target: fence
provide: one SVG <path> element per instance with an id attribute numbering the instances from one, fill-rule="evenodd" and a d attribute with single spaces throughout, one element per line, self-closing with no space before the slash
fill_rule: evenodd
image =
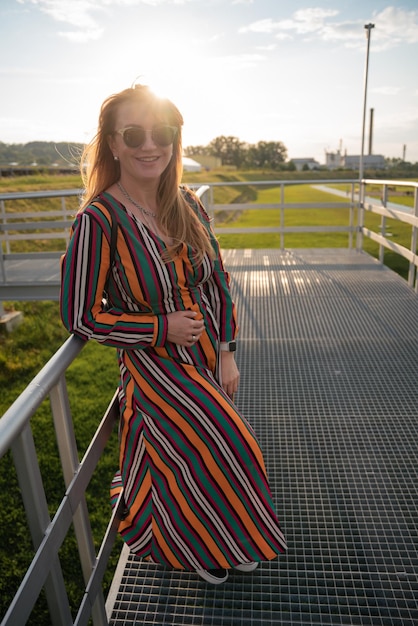
<path id="1" fill-rule="evenodd" d="M 418 184 L 405 181 L 393 181 L 365 179 L 361 187 L 361 196 L 359 216 L 358 246 L 361 250 L 363 237 L 368 237 L 379 244 L 379 261 L 384 264 L 384 249 L 390 249 L 409 261 L 408 284 L 418 292 L 417 268 L 418 264 L 417 248 L 418 242 Z M 397 222 L 409 224 L 411 228 L 410 248 L 397 244 L 388 237 L 386 227 L 388 218 L 393 219 Z M 411 188 L 413 196 L 413 205 L 410 212 L 400 210 L 401 208 L 388 202 L 389 190 L 394 187 L 398 188 Z M 381 215 L 380 232 L 379 234 L 364 226 L 365 213 Z M 381 187 L 381 198 L 380 205 L 368 199 L 366 193 L 368 185 Z"/>
<path id="2" fill-rule="evenodd" d="M 107 626 L 107 620 L 101 583 L 116 533 L 120 504 L 116 507 L 96 556 L 85 498 L 86 489 L 112 431 L 118 412 L 116 394 L 112 399 L 86 453 L 79 463 L 77 448 L 65 379 L 67 369 L 81 351 L 84 342 L 72 336 L 62 346 L 3 416 L 0 421 L 0 459 L 11 448 L 34 547 L 35 556 L 2 622 L 2 626 L 12 626 L 26 623 L 39 594 L 45 588 L 52 626 L 87 625 L 91 617 L 95 626 Z M 416 285 L 418 213 L 417 183 L 365 180 L 360 190 L 361 199 L 357 225 L 355 225 L 355 212 L 358 206 L 354 181 L 349 181 L 350 191 L 348 202 L 336 204 L 349 209 L 349 224 L 331 229 L 324 227 L 286 227 L 284 223 L 284 211 L 294 208 L 316 208 L 335 207 L 336 203 L 291 205 L 284 201 L 285 186 L 292 184 L 312 184 L 312 182 L 278 182 L 280 198 L 278 203 L 261 205 L 247 204 L 222 205 L 213 203 L 213 194 L 217 184 L 202 186 L 198 193 L 204 199 L 209 211 L 216 217 L 219 211 L 238 211 L 254 208 L 279 210 L 279 225 L 273 229 L 283 237 L 290 232 L 316 232 L 320 230 L 328 232 L 347 232 L 351 244 L 353 236 L 357 234 L 357 246 L 361 247 L 362 237 L 371 237 L 382 249 L 389 248 L 408 259 L 410 266 L 408 281 L 411 286 Z M 50 402 L 66 488 L 61 503 L 51 521 L 31 429 L 30 421 L 36 410 L 48 397 Z M 85 583 L 84 596 L 74 621 L 70 610 L 63 576 L 58 557 L 59 550 L 72 522 L 74 526 Z M 414 189 L 413 210 L 403 211 L 391 207 L 387 201 L 389 186 L 408 185 Z M 385 234 L 385 225 L 388 218 L 411 225 L 411 249 L 393 243 Z M 381 233 L 373 232 L 364 226 L 365 211 L 381 215 Z M 383 192 L 380 206 L 367 198 L 366 191 L 370 185 L 377 185 Z M 243 232 L 233 227 L 215 229 L 218 233 Z M 244 231 L 263 233 L 266 229 L 257 227 Z M 271 181 L 259 185 L 272 185 Z M 4 234 L 11 229 L 3 229 Z M 332 181 L 319 181 L 324 184 Z M 6 220 L 2 211 L 4 225 Z"/>
<path id="3" fill-rule="evenodd" d="M 268 210 L 273 212 L 273 222 L 270 226 L 247 228 L 234 225 L 215 228 L 218 234 L 278 233 L 280 237 L 280 248 L 285 248 L 286 235 L 293 233 L 346 233 L 348 237 L 348 246 L 362 249 L 365 236 L 374 241 L 379 245 L 379 260 L 384 263 L 384 250 L 389 249 L 409 261 L 408 284 L 416 287 L 418 202 L 418 183 L 406 181 L 364 180 L 359 186 L 359 180 L 337 180 L 265 181 L 209 183 L 201 188 L 208 210 L 215 219 L 222 212 L 239 212 L 249 210 Z M 81 190 L 66 190 L 34 193 L 0 194 L 0 300 L 11 299 L 27 299 L 25 288 L 12 290 L 8 269 L 12 262 L 50 259 L 56 263 L 63 252 L 75 211 L 67 207 L 66 198 L 79 195 Z M 348 209 L 348 223 L 339 225 L 307 226 L 286 226 L 286 217 L 293 209 L 318 210 L 331 209 Z M 240 203 L 222 204 L 214 202 L 214 195 L 219 187 L 240 187 L 259 189 L 266 187 L 277 187 L 277 203 Z M 335 196 L 328 202 L 286 202 L 286 190 L 295 185 L 314 186 Z M 35 201 L 53 198 L 61 198 L 61 209 L 53 211 L 14 212 L 6 209 L 12 201 L 29 198 Z M 386 232 L 387 219 L 411 225 L 411 242 L 409 248 L 395 243 Z M 413 196 L 413 203 L 410 209 L 388 202 L 389 193 L 392 188 L 401 189 L 408 188 Z M 41 241 L 42 250 L 12 251 L 11 244 L 18 242 Z M 365 214 L 373 214 L 382 217 L 378 233 L 365 225 Z M 378 187 L 378 198 L 368 195 L 368 190 Z M 52 250 L 52 244 L 46 245 L 46 240 L 58 242 Z M 58 281 L 55 281 L 56 294 L 58 298 Z M 346 191 L 337 188 L 342 185 L 346 186 Z"/>
<path id="4" fill-rule="evenodd" d="M 66 370 L 82 349 L 84 342 L 72 335 L 61 347 L 28 386 L 0 420 L 0 458 L 11 448 L 33 544 L 35 548 L 35 556 L 2 622 L 2 626 L 9 625 L 25 624 L 43 587 L 46 591 L 52 626 L 82 625 L 87 624 L 92 613 L 94 625 L 101 626 L 107 624 L 101 588 L 101 582 L 117 530 L 117 516 L 120 512 L 119 506 L 115 509 L 96 558 L 84 493 L 118 416 L 117 398 L 114 396 L 90 445 L 81 462 L 79 462 L 77 448 L 65 379 Z M 66 492 L 57 511 L 51 521 L 30 422 L 37 409 L 49 397 L 66 488 Z M 80 559 L 86 586 L 84 596 L 75 621 L 73 623 L 63 576 L 58 557 L 58 552 L 72 523 L 75 530 Z"/>

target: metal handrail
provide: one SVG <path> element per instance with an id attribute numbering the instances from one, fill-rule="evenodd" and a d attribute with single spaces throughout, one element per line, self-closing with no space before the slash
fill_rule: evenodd
<path id="1" fill-rule="evenodd" d="M 2 417 L 0 421 L 0 459 L 8 450 L 14 441 L 21 433 L 35 412 L 48 395 L 52 388 L 57 385 L 62 375 L 80 352 L 85 345 L 83 341 L 72 335 L 53 356 L 44 367 L 29 384 L 9 409 Z"/>
<path id="2" fill-rule="evenodd" d="M 117 504 L 96 557 L 85 497 L 85 492 L 118 417 L 118 401 L 115 393 L 82 461 L 78 461 L 77 448 L 65 379 L 66 370 L 77 357 L 86 343 L 72 335 L 53 356 L 12 405 L 0 420 L 0 458 L 11 448 L 13 455 L 29 526 L 35 548 L 34 558 L 0 626 L 13 626 L 26 623 L 42 587 L 45 588 L 53 626 L 87 626 L 91 615 L 94 626 L 108 626 L 101 584 L 117 530 L 121 501 Z M 51 521 L 35 449 L 30 422 L 37 409 L 49 396 L 66 488 L 65 493 L 55 515 Z M 86 586 L 84 595 L 74 622 L 71 615 L 62 572 L 58 558 L 58 552 L 72 522 L 74 526 Z M 407 257 L 415 271 L 418 264 L 416 252 L 418 225 L 418 183 L 414 183 L 415 195 L 413 213 L 407 213 L 366 201 L 361 208 L 357 230 L 363 235 L 370 236 L 382 245 L 395 249 L 395 245 L 382 235 L 372 234 L 364 226 L 364 211 L 370 211 L 410 224 L 413 232 L 410 251 L 396 246 L 397 251 Z M 213 204 L 213 184 L 199 187 L 198 193 L 208 210 L 213 213 L 217 206 Z M 364 181 L 364 183 L 382 184 L 382 188 L 398 183 L 394 181 L 373 181 Z M 350 221 L 349 230 L 354 231 L 354 225 Z M 355 202 L 352 196 L 349 204 L 354 206 Z M 284 208 L 283 197 L 279 207 Z"/>
<path id="3" fill-rule="evenodd" d="M 356 179 L 327 179 L 323 180 L 253 181 L 211 182 L 201 187 L 199 192 L 204 195 L 206 208 L 213 218 L 217 235 L 227 234 L 276 233 L 280 235 L 280 248 L 285 249 L 285 235 L 292 233 L 348 233 L 348 248 L 354 247 L 354 238 L 358 250 L 363 250 L 363 238 L 368 237 L 379 245 L 379 260 L 384 264 L 384 250 L 389 249 L 404 257 L 409 262 L 408 284 L 418 290 L 417 270 L 418 262 L 416 252 L 418 239 L 417 220 L 418 215 L 417 200 L 418 183 L 411 181 L 398 181 L 366 179 L 360 182 Z M 62 214 L 65 220 L 69 215 L 65 206 L 65 197 L 79 195 L 81 190 L 60 190 L 44 192 L 24 192 L 0 194 L 0 233 L 0 239 L 5 241 L 6 251 L 0 252 L 0 288 L 3 293 L 3 299 L 27 299 L 30 289 L 31 299 L 36 299 L 36 286 L 24 284 L 14 286 L 13 281 L 8 279 L 7 268 L 10 262 L 20 260 L 41 260 L 42 253 L 35 252 L 13 253 L 8 249 L 9 241 L 17 239 L 34 239 L 40 235 L 33 233 L 21 232 L 10 236 L 11 220 L 15 219 L 17 215 L 5 211 L 5 200 L 62 196 Z M 349 219 L 347 225 L 333 226 L 285 226 L 285 212 L 295 208 L 310 209 L 349 208 Z M 274 185 L 278 187 L 278 203 L 250 203 L 214 204 L 214 193 L 216 188 L 228 186 L 270 186 Z M 285 188 L 289 186 L 302 185 L 322 186 L 328 184 L 344 184 L 350 186 L 350 192 L 344 195 L 344 202 L 335 201 L 326 203 L 285 203 Z M 278 214 L 277 225 L 268 227 L 241 228 L 234 226 L 216 226 L 215 218 L 220 212 L 248 210 L 276 210 Z M 386 218 L 391 218 L 408 224 L 412 227 L 410 249 L 392 242 L 385 234 Z M 415 196 L 414 207 L 410 213 L 387 202 L 388 189 L 391 185 L 413 187 Z M 62 244 L 63 235 L 68 237 L 69 229 L 65 232 L 42 232 L 46 227 L 45 222 L 39 221 L 23 227 L 27 229 L 40 230 L 44 239 L 60 239 Z M 366 211 L 381 215 L 382 219 L 379 233 L 372 231 L 364 225 Z M 40 284 L 43 297 L 56 298 L 58 293 L 58 284 L 50 279 Z M 371 184 L 382 187 L 382 203 L 366 196 L 366 187 Z M 57 250 L 51 257 L 57 259 L 61 254 Z M 27 215 L 33 218 L 34 212 Z"/>
<path id="4" fill-rule="evenodd" d="M 398 254 L 407 260 L 409 264 L 408 275 L 408 285 L 418 293 L 418 256 L 417 252 L 418 240 L 418 182 L 412 181 L 401 181 L 385 180 L 363 179 L 361 183 L 361 191 L 360 196 L 362 200 L 359 207 L 358 232 L 358 248 L 362 250 L 362 238 L 365 236 L 379 244 L 379 261 L 384 264 L 384 250 L 388 249 Z M 386 218 L 411 225 L 411 237 L 409 249 L 390 240 L 386 235 Z M 403 187 L 413 188 L 414 202 L 410 212 L 399 206 L 389 205 L 387 199 L 390 186 Z M 365 212 L 373 213 L 381 216 L 380 233 L 375 232 L 365 226 Z M 366 197 L 367 185 L 381 186 L 382 190 L 380 204 Z"/>
<path id="5" fill-rule="evenodd" d="M 418 215 L 417 194 L 418 183 L 411 181 L 398 181 L 366 179 L 360 182 L 356 179 L 327 179 L 322 180 L 252 181 L 212 182 L 200 187 L 199 193 L 203 194 L 208 212 L 214 218 L 222 211 L 261 210 L 277 210 L 278 216 L 277 225 L 269 227 L 241 228 L 234 226 L 218 227 L 214 219 L 215 230 L 217 234 L 279 233 L 280 237 L 280 248 L 285 248 L 285 235 L 292 233 L 329 233 L 333 232 L 348 233 L 348 247 L 352 248 L 355 237 L 357 250 L 362 250 L 364 236 L 379 244 L 379 260 L 384 264 L 384 249 L 390 249 L 409 261 L 408 284 L 418 290 L 417 270 L 418 262 L 416 252 L 418 239 L 417 220 Z M 38 237 L 61 240 L 61 246 L 64 233 L 68 238 L 69 228 L 66 233 L 42 232 L 46 227 L 45 222 L 33 222 L 24 229 L 40 230 L 41 234 L 23 232 L 9 236 L 9 230 L 16 215 L 5 211 L 5 202 L 11 199 L 53 197 L 62 196 L 62 216 L 69 217 L 65 205 L 65 197 L 79 195 L 81 190 L 59 190 L 43 192 L 24 192 L 0 194 L 0 233 L 0 238 L 5 241 L 6 249 L 12 239 L 33 239 Z M 259 204 L 255 203 L 221 204 L 214 204 L 214 192 L 216 188 L 232 186 L 249 186 L 270 186 L 274 185 L 278 187 L 278 202 Z M 285 212 L 295 208 L 310 209 L 349 208 L 349 220 L 347 225 L 333 226 L 285 226 Z M 350 192 L 344 195 L 344 202 L 336 201 L 325 203 L 285 203 L 285 188 L 289 186 L 302 185 L 322 186 L 331 184 L 343 184 L 351 186 Z M 41 252 L 12 253 L 7 248 L 5 252 L 0 250 L 0 289 L 12 299 L 26 299 L 29 285 L 16 286 L 8 279 L 7 268 L 10 261 L 23 259 L 30 260 L 41 259 Z M 413 187 L 415 196 L 414 207 L 410 213 L 387 203 L 388 188 L 392 185 Z M 391 218 L 408 224 L 412 227 L 410 248 L 398 245 L 385 236 L 385 218 Z M 380 232 L 376 233 L 365 227 L 365 212 L 371 212 L 382 216 Z M 382 203 L 366 196 L 366 186 L 372 184 L 382 187 Z M 58 290 L 52 280 L 41 284 L 43 297 L 57 297 Z M 31 299 L 36 298 L 33 285 L 31 285 Z M 60 257 L 58 250 L 52 257 Z M 27 215 L 33 218 L 34 212 Z M 189 185 L 195 189 L 197 185 Z M 329 191 L 337 192 L 329 187 Z M 7 299 L 7 295 L 3 295 L 3 299 Z"/>
<path id="6" fill-rule="evenodd" d="M 65 380 L 66 370 L 79 354 L 85 344 L 81 339 L 71 336 L 52 357 L 7 411 L 0 420 L 0 458 L 11 448 L 31 534 L 35 549 L 34 558 L 2 622 L 1 626 L 13 626 L 26 623 L 41 590 L 45 589 L 53 626 L 74 625 L 87 625 L 92 615 L 94 626 L 108 626 L 105 604 L 101 589 L 101 582 L 117 532 L 118 518 L 122 504 L 118 503 L 110 520 L 97 557 L 95 553 L 94 545 L 85 498 L 85 492 L 118 416 L 118 403 L 116 391 L 83 459 L 78 463 L 77 449 Z M 51 521 L 30 425 L 32 416 L 48 396 L 50 401 L 66 487 L 64 497 Z M 76 618 L 73 623 L 61 568 L 58 559 L 58 553 L 71 524 L 74 525 L 86 589 Z"/>

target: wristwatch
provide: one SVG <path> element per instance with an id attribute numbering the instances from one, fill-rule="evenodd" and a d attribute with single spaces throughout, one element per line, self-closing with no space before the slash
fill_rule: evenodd
<path id="1" fill-rule="evenodd" d="M 235 341 L 231 341 L 229 342 L 221 342 L 220 345 L 220 351 L 229 352 L 235 352 L 237 347 L 237 342 Z"/>

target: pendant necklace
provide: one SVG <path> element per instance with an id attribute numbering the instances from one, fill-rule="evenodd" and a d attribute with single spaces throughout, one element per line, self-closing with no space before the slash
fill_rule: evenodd
<path id="1" fill-rule="evenodd" d="M 136 207 L 146 216 L 153 217 L 151 218 L 156 218 L 157 214 L 148 210 L 143 207 L 132 198 L 130 196 L 128 193 L 119 181 L 118 180 L 117 185 L 118 187 L 122 193 L 126 198 L 128 200 Z"/>

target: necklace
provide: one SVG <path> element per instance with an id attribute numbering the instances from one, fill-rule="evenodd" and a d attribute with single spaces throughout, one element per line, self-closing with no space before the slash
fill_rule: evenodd
<path id="1" fill-rule="evenodd" d="M 120 182 L 117 182 L 117 185 L 124 196 L 146 216 L 153 217 L 151 218 L 156 218 L 157 214 L 153 212 L 147 210 L 138 203 L 132 198 L 131 197 L 125 189 Z"/>

